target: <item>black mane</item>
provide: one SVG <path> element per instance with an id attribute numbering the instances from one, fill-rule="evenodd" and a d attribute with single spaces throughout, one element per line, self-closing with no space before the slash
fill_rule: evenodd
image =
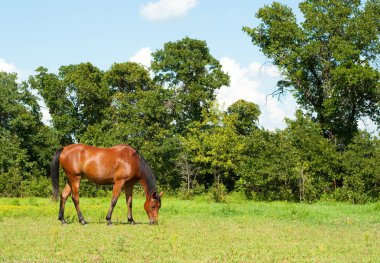
<path id="1" fill-rule="evenodd" d="M 150 196 L 155 192 L 157 192 L 156 178 L 154 173 L 145 159 L 140 155 L 140 171 L 141 175 L 145 180 L 147 186 L 147 190 Z"/>

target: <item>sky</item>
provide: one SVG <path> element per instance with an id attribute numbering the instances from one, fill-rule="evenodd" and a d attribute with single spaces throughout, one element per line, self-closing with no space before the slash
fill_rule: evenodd
<path id="1" fill-rule="evenodd" d="M 85 62 L 89 62 L 103 70 L 108 70 L 113 63 L 134 61 L 149 67 L 151 58 L 150 53 L 162 48 L 165 42 L 181 40 L 185 36 L 206 41 L 212 55 L 221 62 L 224 71 L 230 75 L 231 81 L 230 85 L 217 91 L 217 100 L 224 109 L 240 98 L 259 104 L 262 114 L 259 122 L 264 128 L 272 130 L 285 128 L 284 118 L 293 118 L 297 105 L 290 94 L 279 99 L 269 96 L 276 88 L 276 83 L 280 78 L 279 72 L 251 41 L 250 37 L 241 30 L 243 26 L 255 27 L 259 22 L 254 16 L 258 9 L 273 2 L 272 0 L 244 0 L 232 1 L 202 0 L 155 0 L 115 1 L 79 0 L 54 1 L 42 0 L 36 1 L 18 0 L 0 2 L 0 70 L 18 73 L 19 79 L 23 80 L 34 74 L 34 70 L 40 66 L 48 68 L 50 72 L 57 72 L 60 66 Z M 292 8 L 299 18 L 298 5 L 299 1 L 280 1 Z M 47 109 L 43 107 L 44 118 L 45 122 L 49 120 Z"/>

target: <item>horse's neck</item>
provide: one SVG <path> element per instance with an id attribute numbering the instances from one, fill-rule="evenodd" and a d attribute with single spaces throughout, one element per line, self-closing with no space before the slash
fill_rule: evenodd
<path id="1" fill-rule="evenodd" d="M 143 188 L 146 196 L 147 201 L 149 197 L 149 192 L 145 177 L 143 176 L 139 181 Z"/>
<path id="2" fill-rule="evenodd" d="M 157 190 L 156 189 L 155 184 L 153 187 L 152 183 L 149 183 L 147 178 L 145 174 L 143 174 L 140 179 L 140 183 L 143 187 L 146 197 L 147 201 L 148 200 L 153 192 Z"/>

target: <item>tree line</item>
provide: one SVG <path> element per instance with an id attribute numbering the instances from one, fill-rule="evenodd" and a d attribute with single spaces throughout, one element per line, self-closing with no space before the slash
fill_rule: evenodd
<path id="1" fill-rule="evenodd" d="M 255 28 L 243 27 L 244 31 L 281 72 L 282 76 L 275 94 L 290 92 L 295 96 L 300 107 L 293 119 L 286 119 L 286 129 L 271 131 L 259 126 L 260 107 L 252 102 L 238 100 L 225 110 L 220 109 L 215 100 L 215 91 L 229 83 L 229 77 L 222 69 L 219 61 L 212 56 L 206 42 L 186 37 L 177 41 L 165 43 L 163 47 L 152 54 L 153 60 L 150 69 L 133 62 L 115 63 L 107 70 L 101 70 L 89 62 L 59 67 L 58 73 L 52 73 L 42 66 L 26 81 L 18 83 L 16 74 L 0 72 L 0 144 L 0 196 L 47 196 L 51 193 L 50 178 L 50 162 L 56 148 L 73 143 L 83 143 L 103 147 L 126 143 L 137 149 L 149 162 L 156 174 L 160 186 L 187 199 L 207 191 L 213 200 L 222 201 L 225 193 L 233 191 L 242 192 L 248 198 L 256 200 L 284 200 L 306 202 L 328 199 L 360 203 L 379 199 L 380 181 L 380 138 L 358 128 L 359 118 L 368 117 L 378 124 L 380 113 L 380 73 L 376 63 L 380 53 L 379 32 L 380 2 L 372 0 L 362 4 L 358 1 L 328 1 L 308 0 L 299 4 L 305 19 L 300 25 L 289 8 L 276 2 L 259 10 L 255 16 L 262 22 Z M 109 188 L 96 186 L 86 182 L 81 185 L 81 195 L 93 196 L 106 194 Z M 44 100 L 52 119 L 50 127 L 43 123 L 41 110 L 36 93 Z"/>

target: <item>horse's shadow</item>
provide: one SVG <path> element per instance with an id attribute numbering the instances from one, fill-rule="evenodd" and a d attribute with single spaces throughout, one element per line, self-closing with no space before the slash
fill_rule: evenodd
<path id="1" fill-rule="evenodd" d="M 137 225 L 150 225 L 149 222 L 136 222 L 133 224 L 127 221 L 116 221 L 111 223 L 113 224 L 108 225 L 106 220 L 104 221 L 87 221 L 87 223 L 83 226 L 90 225 L 104 225 L 102 224 L 112 227 L 112 226 L 125 225 L 132 225 L 130 226 Z M 66 222 L 66 224 L 61 224 L 64 225 L 71 225 L 80 224 L 80 222 L 78 220 L 74 219 L 67 219 Z"/>

